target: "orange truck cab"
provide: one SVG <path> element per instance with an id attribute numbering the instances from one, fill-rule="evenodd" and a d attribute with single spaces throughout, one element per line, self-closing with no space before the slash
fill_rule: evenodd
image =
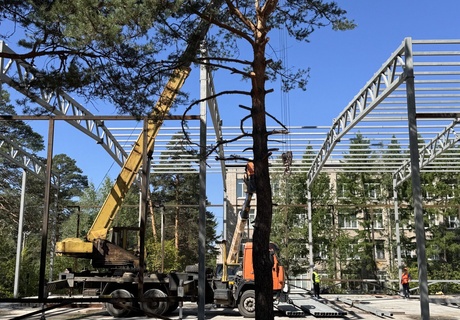
<path id="1" fill-rule="evenodd" d="M 271 243 L 269 248 L 272 260 L 273 260 L 272 272 L 273 284 L 273 290 L 278 291 L 283 289 L 285 285 L 285 271 L 283 266 L 279 263 L 277 254 L 278 248 L 275 244 Z M 244 244 L 243 265 L 243 279 L 247 281 L 250 280 L 254 281 L 254 272 L 252 255 L 253 247 L 253 242 L 248 242 Z"/>

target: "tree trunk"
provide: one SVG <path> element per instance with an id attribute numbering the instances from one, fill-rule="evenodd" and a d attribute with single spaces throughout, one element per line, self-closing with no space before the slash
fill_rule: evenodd
<path id="1" fill-rule="evenodd" d="M 253 245 L 253 260 L 255 279 L 256 313 L 255 318 L 259 320 L 267 320 L 274 319 L 273 302 L 273 291 L 272 264 L 269 253 L 269 245 L 272 217 L 272 196 L 269 173 L 268 158 L 268 140 L 266 124 L 265 101 L 266 92 L 265 87 L 265 75 L 266 69 L 265 48 L 268 40 L 266 36 L 267 32 L 266 22 L 264 16 L 259 15 L 254 47 L 254 55 L 252 81 L 252 108 L 251 113 L 253 124 L 253 145 L 255 172 L 255 177 L 257 200 L 257 213 L 254 226 Z"/>
<path id="2" fill-rule="evenodd" d="M 155 222 L 155 218 L 154 214 L 153 203 L 149 195 L 149 208 L 151 217 L 151 221 L 153 236 L 154 242 L 157 242 L 157 234 Z"/>
<path id="3" fill-rule="evenodd" d="M 179 212 L 180 210 L 178 205 L 175 209 L 175 216 L 174 220 L 175 220 L 174 226 L 175 242 L 175 247 L 178 252 L 179 250 Z M 180 198 L 179 189 L 179 180 L 177 175 L 176 174 L 174 183 L 175 185 L 175 203 L 179 205 L 179 196 Z"/>

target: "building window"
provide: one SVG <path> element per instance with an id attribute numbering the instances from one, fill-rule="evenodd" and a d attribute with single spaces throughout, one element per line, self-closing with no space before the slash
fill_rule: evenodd
<path id="1" fill-rule="evenodd" d="M 357 224 L 357 218 L 356 214 L 352 213 L 339 213 L 339 224 L 340 228 L 347 229 L 357 229 L 358 225 Z"/>
<path id="2" fill-rule="evenodd" d="M 452 229 L 460 228 L 460 222 L 458 216 L 448 216 L 447 221 L 447 228 Z"/>
<path id="3" fill-rule="evenodd" d="M 431 248 L 430 247 L 428 251 L 427 249 L 427 260 L 430 261 L 438 261 L 440 260 L 440 256 L 439 252 L 440 252 L 439 246 L 435 245 L 432 245 Z"/>
<path id="4" fill-rule="evenodd" d="M 341 199 L 346 198 L 347 193 L 348 189 L 348 184 L 346 183 L 339 183 L 337 184 L 337 188 L 336 195 L 337 193 L 337 198 Z"/>
<path id="5" fill-rule="evenodd" d="M 433 199 L 434 194 L 433 193 L 433 186 L 428 184 L 424 184 L 423 186 L 422 184 L 422 196 L 424 196 L 424 198 L 428 200 Z"/>
<path id="6" fill-rule="evenodd" d="M 369 199 L 376 200 L 381 197 L 381 188 L 379 183 L 364 183 L 364 186 L 365 194 Z"/>
<path id="7" fill-rule="evenodd" d="M 448 199 L 453 199 L 455 196 L 456 185 L 454 184 L 447 184 L 448 188 L 447 200 Z"/>
<path id="8" fill-rule="evenodd" d="M 244 198 L 246 196 L 245 191 L 245 184 L 243 179 L 237 179 L 236 182 L 236 194 L 237 198 Z"/>
<path id="9" fill-rule="evenodd" d="M 322 260 L 327 260 L 328 258 L 328 248 L 326 244 L 322 244 L 321 242 L 318 247 L 318 257 Z"/>
<path id="10" fill-rule="evenodd" d="M 383 223 L 383 214 L 381 210 L 377 211 L 374 211 L 373 213 L 373 217 L 374 229 L 382 229 L 384 228 Z"/>
<path id="11" fill-rule="evenodd" d="M 249 228 L 253 228 L 253 225 L 255 221 L 256 216 L 255 209 L 250 209 L 249 212 Z"/>
<path id="12" fill-rule="evenodd" d="M 384 245 L 384 241 L 376 241 L 375 248 L 375 255 L 377 260 L 384 260 L 385 258 L 385 252 Z"/>
<path id="13" fill-rule="evenodd" d="M 439 221 L 438 216 L 437 214 L 426 214 L 425 217 L 426 215 L 427 223 L 428 227 L 432 227 L 437 226 L 439 225 Z"/>
<path id="14" fill-rule="evenodd" d="M 353 243 L 349 244 L 349 245 L 347 253 L 346 251 L 347 259 L 348 260 L 360 260 L 359 250 L 359 246 L 356 244 Z"/>
<path id="15" fill-rule="evenodd" d="M 276 181 L 277 182 L 271 182 L 272 191 L 272 195 L 275 197 L 282 197 L 281 189 L 280 184 L 280 183 Z"/>

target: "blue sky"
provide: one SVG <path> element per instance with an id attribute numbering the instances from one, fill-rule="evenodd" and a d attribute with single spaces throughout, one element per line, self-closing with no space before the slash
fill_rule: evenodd
<path id="1" fill-rule="evenodd" d="M 340 0 L 336 3 L 348 12 L 348 17 L 354 20 L 357 25 L 356 29 L 349 31 L 333 31 L 329 28 L 319 29 L 312 34 L 309 43 L 299 43 L 290 38 L 284 42 L 277 40 L 280 36 L 280 32 L 275 30 L 269 35 L 273 39 L 271 46 L 280 54 L 281 47 L 286 46 L 285 54 L 289 66 L 293 68 L 310 68 L 310 77 L 306 92 L 298 90 L 282 97 L 276 84 L 267 86 L 276 90 L 267 98 L 267 110 L 291 126 L 330 126 L 333 120 L 347 105 L 373 75 L 403 41 L 406 36 L 417 40 L 432 39 L 460 39 L 460 31 L 459 4 L 458 0 Z M 114 178 L 119 174 L 119 168 L 102 148 L 81 133 L 64 123 L 56 125 L 56 137 L 54 153 L 65 153 L 77 160 L 77 164 L 98 188 L 106 176 Z M 243 114 L 235 111 L 239 103 L 249 105 L 249 102 L 232 98 L 218 100 L 221 115 L 225 126 L 238 125 Z M 208 198 L 214 204 L 222 204 L 222 194 L 215 184 L 221 185 L 218 175 L 210 175 L 208 179 Z M 217 90 L 224 90 L 236 83 L 223 74 L 216 73 L 213 78 Z M 185 86 L 185 90 L 196 93 L 197 98 L 199 93 L 198 70 L 193 70 Z M 117 113 L 108 106 L 102 107 L 86 106 L 92 113 L 106 115 Z M 47 123 L 33 124 L 46 137 Z M 222 218 L 222 209 L 212 208 L 220 223 Z M 19 51 L 13 42 L 7 44 L 14 50 Z"/>

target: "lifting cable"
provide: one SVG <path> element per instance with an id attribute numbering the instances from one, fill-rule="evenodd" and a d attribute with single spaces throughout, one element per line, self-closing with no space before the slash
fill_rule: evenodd
<path id="1" fill-rule="evenodd" d="M 289 175 L 291 171 L 292 158 L 291 143 L 290 137 L 288 133 L 282 133 L 282 152 L 282 159 L 284 167 L 284 174 Z M 290 109 L 289 92 L 284 91 L 282 81 L 280 84 L 281 93 L 280 98 L 281 117 L 281 121 L 286 127 L 290 128 Z M 289 64 L 287 50 L 287 32 L 285 28 L 281 28 L 279 33 L 279 37 L 280 57 L 283 69 L 286 69 Z"/>

